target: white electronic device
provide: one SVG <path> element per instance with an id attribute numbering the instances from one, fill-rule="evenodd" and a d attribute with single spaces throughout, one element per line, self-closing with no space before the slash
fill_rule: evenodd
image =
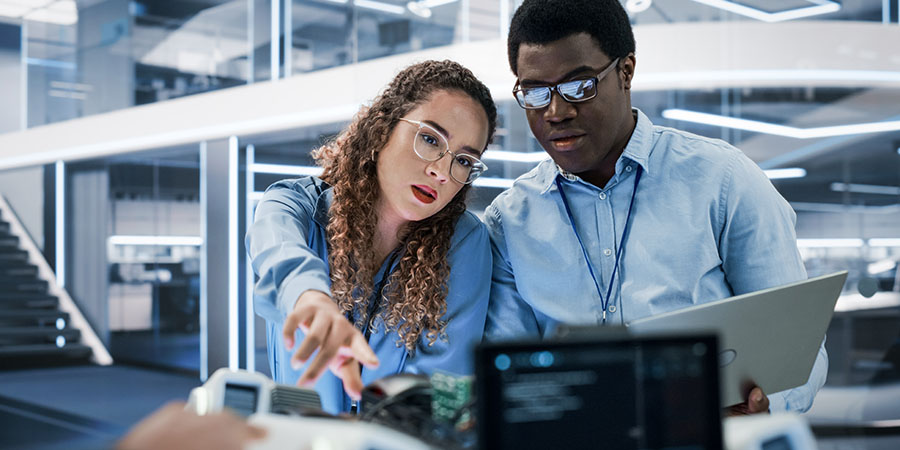
<path id="1" fill-rule="evenodd" d="M 847 270 L 828 275 L 693 306 L 633 321 L 628 325 L 631 332 L 638 334 L 710 330 L 719 334 L 719 344 L 722 394 L 720 398 L 722 406 L 742 403 L 753 384 L 761 387 L 767 395 L 799 386 L 807 382 L 832 316 L 834 308 L 847 276 Z"/>
<path id="2" fill-rule="evenodd" d="M 223 368 L 216 371 L 203 385 L 192 390 L 186 408 L 202 415 L 220 412 L 226 409 L 247 418 L 248 422 L 266 430 L 266 437 L 248 443 L 245 448 L 249 450 L 300 450 L 325 448 L 331 450 L 361 450 L 384 449 L 407 450 L 430 450 L 429 446 L 418 439 L 381 425 L 335 417 L 313 417 L 288 413 L 300 410 L 317 410 L 321 414 L 320 397 L 312 390 L 277 384 L 264 375 L 252 372 Z"/>
<path id="3" fill-rule="evenodd" d="M 379 450 L 383 449 L 400 450 L 428 450 L 432 448 L 422 441 L 388 427 L 372 423 L 331 418 L 305 417 L 296 417 L 267 414 L 255 414 L 249 418 L 249 422 L 267 430 L 266 436 L 263 440 L 251 441 L 245 448 L 249 450 L 298 450 L 317 449 L 340 450 Z"/>
<path id="4" fill-rule="evenodd" d="M 314 390 L 281 385 L 277 384 L 263 374 L 241 370 L 233 370 L 226 368 L 220 368 L 203 385 L 192 390 L 186 408 L 202 415 L 219 412 L 226 408 L 244 417 L 248 417 L 255 413 L 284 413 L 300 409 L 313 410 L 321 410 L 320 398 Z"/>
<path id="5" fill-rule="evenodd" d="M 803 417 L 795 413 L 759 414 L 748 416 L 729 417 L 723 420 L 723 434 L 726 450 L 815 450 L 817 447 L 815 439 L 807 423 Z"/>

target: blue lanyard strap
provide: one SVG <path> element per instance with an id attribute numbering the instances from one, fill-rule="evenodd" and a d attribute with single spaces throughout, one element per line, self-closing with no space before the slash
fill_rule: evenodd
<path id="1" fill-rule="evenodd" d="M 591 276 L 601 300 L 602 314 L 602 322 L 605 323 L 607 310 L 609 303 L 616 273 L 622 251 L 625 245 L 625 240 L 627 236 L 630 225 L 630 219 L 633 208 L 638 185 L 642 174 L 642 167 L 638 164 L 632 194 L 624 227 L 617 251 L 613 269 L 605 298 L 604 297 L 594 270 L 585 246 L 576 228 L 574 216 L 571 210 L 559 176 L 555 180 L 571 225 L 574 233 L 580 245 Z"/>

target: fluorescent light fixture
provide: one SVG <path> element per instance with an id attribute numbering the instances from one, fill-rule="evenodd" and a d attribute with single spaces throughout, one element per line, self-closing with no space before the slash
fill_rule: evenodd
<path id="1" fill-rule="evenodd" d="M 347 4 L 349 0 L 326 0 L 332 3 L 343 4 Z"/>
<path id="2" fill-rule="evenodd" d="M 65 201 L 66 195 L 65 185 L 66 179 L 66 162 L 59 160 L 55 162 L 55 260 L 55 274 L 58 284 L 61 288 L 65 288 L 66 284 L 66 270 L 65 259 L 66 255 L 65 226 L 66 205 Z"/>
<path id="3" fill-rule="evenodd" d="M 482 159 L 487 160 L 495 160 L 513 162 L 536 163 L 548 158 L 548 154 L 545 152 L 528 152 L 528 153 L 497 150 L 488 150 L 482 155 Z"/>
<path id="4" fill-rule="evenodd" d="M 714 7 L 747 17 L 766 22 L 778 22 L 819 15 L 835 12 L 841 10 L 841 5 L 835 1 L 827 0 L 807 0 L 813 5 L 776 12 L 770 12 L 748 6 L 737 2 L 726 0 L 692 0 L 692 1 Z"/>
<path id="5" fill-rule="evenodd" d="M 628 0 L 625 5 L 626 8 L 630 13 L 635 14 L 642 12 L 648 9 L 652 4 L 652 0 Z"/>
<path id="6" fill-rule="evenodd" d="M 355 0 L 354 5 L 360 7 L 389 13 L 399 15 L 405 14 L 405 9 L 404 7 L 388 4 L 382 2 L 371 0 Z"/>
<path id="7" fill-rule="evenodd" d="M 900 82 L 900 71 L 844 70 L 795 69 L 777 70 L 719 70 L 648 73 L 639 73 L 635 75 L 635 83 L 639 88 L 645 84 L 663 86 L 670 88 L 672 84 L 683 83 L 728 82 L 735 84 L 745 84 L 749 82 L 794 82 L 807 84 L 811 82 L 847 82 L 855 84 L 860 83 L 895 83 Z"/>
<path id="8" fill-rule="evenodd" d="M 200 181 L 200 226 L 202 242 L 200 254 L 200 302 L 199 306 L 200 348 L 200 381 L 206 381 L 209 376 L 209 346 L 208 301 L 209 281 L 208 270 L 209 264 L 208 257 L 207 228 L 208 202 L 208 148 L 207 141 L 202 140 L 199 147 L 200 171 L 199 175 Z"/>
<path id="9" fill-rule="evenodd" d="M 853 238 L 849 238 L 847 239 L 797 239 L 797 245 L 801 248 L 855 248 L 862 247 L 864 243 L 863 239 Z"/>
<path id="10" fill-rule="evenodd" d="M 801 178 L 806 176 L 806 170 L 802 168 L 784 168 L 780 169 L 774 169 L 764 170 L 764 172 L 768 178 L 773 179 Z"/>
<path id="11" fill-rule="evenodd" d="M 752 120 L 731 117 L 680 109 L 667 109 L 662 112 L 663 117 L 669 119 L 755 132 L 800 139 L 806 139 L 894 131 L 900 130 L 900 121 L 875 122 L 804 129 Z"/>
<path id="12" fill-rule="evenodd" d="M 483 187 L 506 189 L 512 187 L 515 180 L 511 179 L 502 178 L 484 177 L 479 177 L 472 183 L 474 186 Z"/>
<path id="13" fill-rule="evenodd" d="M 200 246 L 204 243 L 202 237 L 196 236 L 163 236 L 141 235 L 114 235 L 108 237 L 108 243 L 112 245 L 152 246 Z"/>
<path id="14" fill-rule="evenodd" d="M 255 329 L 254 296 L 255 275 L 252 269 L 252 262 L 248 252 L 241 252 L 244 256 L 244 282 L 245 332 L 244 336 L 245 356 L 245 369 L 251 372 L 255 371 L 256 347 L 255 343 L 256 337 Z M 249 200 L 254 192 L 255 174 L 252 170 L 245 170 L 244 194 Z M 254 221 L 255 206 L 254 201 L 250 200 L 244 202 L 245 226 L 245 232 Z M 249 143 L 245 148 L 245 167 L 251 167 L 255 162 L 255 145 Z"/>
<path id="15" fill-rule="evenodd" d="M 868 240 L 868 245 L 871 247 L 900 247 L 900 238 L 873 238 Z"/>
<path id="16" fill-rule="evenodd" d="M 409 11 L 414 14 L 418 16 L 426 19 L 431 17 L 432 13 L 431 9 L 426 6 L 421 2 L 417 1 L 409 1 L 406 6 Z"/>
<path id="17" fill-rule="evenodd" d="M 251 171 L 254 173 L 264 173 L 275 174 L 317 176 L 321 175 L 323 171 L 322 167 L 312 166 L 296 166 L 292 165 L 270 164 L 254 163 L 249 166 Z"/>
<path id="18" fill-rule="evenodd" d="M 884 259 L 876 262 L 871 263 L 867 265 L 867 271 L 870 275 L 874 275 L 894 269 L 897 265 L 896 261 L 888 259 Z"/>
<path id="19" fill-rule="evenodd" d="M 239 310 L 238 273 L 239 251 L 238 246 L 239 242 L 238 227 L 239 144 L 237 136 L 230 136 L 228 142 L 228 191 L 227 195 L 228 205 L 228 229 L 227 233 L 228 263 L 228 330 L 228 367 L 234 371 L 240 368 L 239 353 Z"/>
<path id="20" fill-rule="evenodd" d="M 848 192 L 859 193 L 876 194 L 891 195 L 895 196 L 900 195 L 900 187 L 894 186 L 860 184 L 835 182 L 830 185 L 830 190 L 837 192 Z"/>

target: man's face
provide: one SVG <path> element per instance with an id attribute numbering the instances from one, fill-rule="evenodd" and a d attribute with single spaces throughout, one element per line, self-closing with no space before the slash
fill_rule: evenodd
<path id="1" fill-rule="evenodd" d="M 634 67 L 634 55 L 620 58 L 618 70 L 614 70 L 598 82 L 596 96 L 588 101 L 570 104 L 553 91 L 550 104 L 540 109 L 527 110 L 526 115 L 533 134 L 556 163 L 567 171 L 581 175 L 588 181 L 600 174 L 614 170 L 615 162 L 630 137 L 634 125 L 630 102 L 630 85 Z M 600 48 L 590 35 L 582 32 L 547 44 L 521 44 L 518 56 L 518 79 L 520 87 L 553 86 L 561 82 L 588 78 L 598 75 L 612 60 Z"/>

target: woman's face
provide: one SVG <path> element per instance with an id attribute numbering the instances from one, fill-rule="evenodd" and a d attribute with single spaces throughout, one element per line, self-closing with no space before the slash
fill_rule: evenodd
<path id="1" fill-rule="evenodd" d="M 487 143 L 488 133 L 488 119 L 483 107 L 475 100 L 463 92 L 441 90 L 436 92 L 425 102 L 409 112 L 395 126 L 385 146 L 377 155 L 377 175 L 380 188 L 379 207 L 379 218 L 400 223 L 423 220 L 437 213 L 449 203 L 464 185 L 450 176 L 452 154 L 466 153 L 479 158 Z M 443 135 L 449 145 L 449 151 L 435 162 L 421 159 L 413 149 L 420 126 L 408 121 L 422 122 L 431 128 L 423 128 L 419 138 L 428 142 L 440 142 L 441 136 L 432 136 L 432 129 Z"/>

